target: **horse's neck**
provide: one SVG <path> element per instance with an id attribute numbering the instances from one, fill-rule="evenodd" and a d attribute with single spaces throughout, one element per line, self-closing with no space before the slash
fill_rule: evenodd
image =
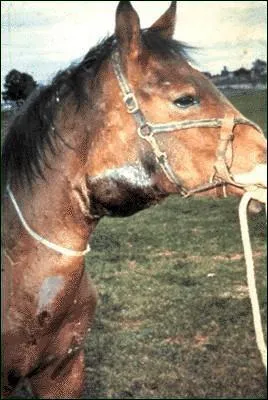
<path id="1" fill-rule="evenodd" d="M 83 211 L 83 205 L 81 205 L 80 196 L 81 187 L 76 187 L 72 185 L 66 176 L 58 175 L 54 172 L 49 174 L 47 180 L 37 179 L 33 186 L 33 190 L 25 189 L 19 189 L 13 186 L 12 189 L 23 216 L 29 226 L 38 234 L 47 240 L 63 247 L 75 250 L 84 250 L 87 246 L 90 236 L 96 225 Z M 29 234 L 22 226 L 18 214 L 15 210 L 10 198 L 6 196 L 6 201 L 8 205 L 5 217 L 5 225 L 8 230 L 10 225 L 13 232 L 12 237 L 14 238 L 22 233 L 25 240 L 29 239 Z M 32 245 L 36 245 L 33 238 Z"/>
<path id="2" fill-rule="evenodd" d="M 24 217 L 30 227 L 37 233 L 48 241 L 73 250 L 84 250 L 97 223 L 89 214 L 88 194 L 85 182 L 85 173 L 84 166 L 88 151 L 88 135 L 85 128 L 86 121 L 79 122 L 67 121 L 67 115 L 63 114 L 58 128 L 68 145 L 58 142 L 57 153 L 47 152 L 46 159 L 50 167 L 45 166 L 43 172 L 45 179 L 36 178 L 32 185 L 32 191 L 25 183 L 18 187 L 11 181 L 11 188 Z M 10 199 L 6 197 L 8 211 L 5 216 L 7 231 L 6 237 L 15 237 L 21 233 L 29 239 L 29 234 L 25 232 Z M 74 113 L 70 112 L 69 118 L 73 117 Z M 32 246 L 37 245 L 32 239 Z M 12 235 L 9 233 L 13 229 Z"/>

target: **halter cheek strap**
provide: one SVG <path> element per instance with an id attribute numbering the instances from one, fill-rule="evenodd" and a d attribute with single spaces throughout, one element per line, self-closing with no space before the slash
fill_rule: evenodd
<path id="1" fill-rule="evenodd" d="M 78 257 L 84 256 L 86 254 L 90 251 L 90 247 L 88 243 L 86 249 L 82 251 L 78 251 L 60 246 L 49 241 L 35 232 L 28 224 L 24 218 L 22 213 L 18 205 L 14 195 L 10 188 L 9 184 L 7 187 L 7 192 L 21 222 L 26 231 L 37 241 L 52 250 L 61 254 L 65 256 Z"/>
<path id="2" fill-rule="evenodd" d="M 215 178 L 218 176 L 226 182 L 234 184 L 235 183 L 232 178 L 229 170 L 231 166 L 232 162 L 232 141 L 234 137 L 233 131 L 234 125 L 234 120 L 235 120 L 233 115 L 229 115 L 224 118 L 220 134 L 219 142 L 218 147 L 216 151 L 216 161 L 214 165 L 215 173 Z M 228 151 L 229 149 L 230 156 L 228 157 Z M 229 159 L 227 161 L 227 156 Z"/>

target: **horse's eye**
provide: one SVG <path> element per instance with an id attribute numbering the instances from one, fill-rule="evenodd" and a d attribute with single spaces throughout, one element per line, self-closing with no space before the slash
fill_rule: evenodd
<path id="1" fill-rule="evenodd" d="M 194 105 L 199 103 L 199 102 L 198 98 L 191 95 L 185 95 L 175 100 L 174 103 L 177 107 L 182 108 L 187 108 Z"/>

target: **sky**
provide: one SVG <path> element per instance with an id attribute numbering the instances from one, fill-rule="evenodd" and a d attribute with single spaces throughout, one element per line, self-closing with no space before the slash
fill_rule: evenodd
<path id="1" fill-rule="evenodd" d="M 1 1 L 2 16 L 1 31 L 1 88 L 8 72 L 14 68 L 22 72 L 30 73 L 36 81 L 45 84 L 49 82 L 58 70 L 68 67 L 72 62 L 79 61 L 91 47 L 108 34 L 112 34 L 114 30 L 117 1 Z M 240 67 L 250 68 L 256 58 L 267 61 L 267 1 L 179 1 L 177 9 L 177 24 L 174 38 L 199 48 L 192 53 L 197 68 L 202 71 L 208 71 L 214 74 L 220 73 L 224 65 L 231 71 Z M 170 1 L 131 1 L 139 15 L 142 29 L 148 27 L 168 8 Z"/>

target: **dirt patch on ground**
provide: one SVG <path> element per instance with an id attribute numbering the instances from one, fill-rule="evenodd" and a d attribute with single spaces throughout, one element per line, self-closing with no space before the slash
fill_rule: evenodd
<path id="1" fill-rule="evenodd" d="M 235 261 L 239 260 L 244 259 L 244 253 L 232 253 L 234 254 L 221 255 L 217 255 L 212 257 L 213 260 L 225 260 L 230 261 L 228 260 Z M 255 251 L 254 253 L 253 251 L 253 257 L 255 257 L 257 258 L 262 256 L 263 254 L 263 253 L 259 251 Z"/>
<path id="2" fill-rule="evenodd" d="M 125 320 L 118 324 L 120 325 L 121 330 L 125 330 L 132 331 L 139 330 L 143 322 L 142 320 Z"/>

